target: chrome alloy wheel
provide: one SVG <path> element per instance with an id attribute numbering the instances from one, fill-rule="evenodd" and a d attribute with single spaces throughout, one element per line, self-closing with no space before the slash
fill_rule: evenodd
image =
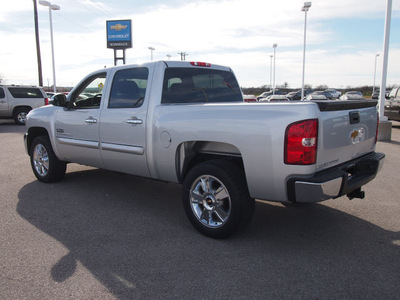
<path id="1" fill-rule="evenodd" d="M 229 218 L 231 211 L 231 199 L 227 189 L 221 181 L 215 177 L 208 175 L 202 175 L 195 180 L 192 185 L 190 191 L 190 202 L 191 208 L 198 220 L 207 227 L 213 228 L 217 228 L 225 224 Z"/>
<path id="2" fill-rule="evenodd" d="M 48 153 L 45 147 L 41 144 L 37 144 L 34 149 L 33 154 L 33 163 L 37 174 L 43 177 L 47 175 L 49 168 L 49 158 Z"/>
<path id="3" fill-rule="evenodd" d="M 19 113 L 18 112 L 17 118 L 19 122 L 23 124 L 24 122 L 25 124 L 27 113 L 28 112 L 23 111 Z"/>

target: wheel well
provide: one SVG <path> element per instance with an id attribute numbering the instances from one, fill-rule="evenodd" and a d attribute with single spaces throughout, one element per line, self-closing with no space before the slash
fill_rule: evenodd
<path id="1" fill-rule="evenodd" d="M 28 153 L 34 139 L 38 136 L 49 136 L 49 135 L 46 129 L 41 127 L 32 127 L 28 129 L 27 144 Z"/>
<path id="2" fill-rule="evenodd" d="M 28 106 L 17 106 L 15 107 L 14 107 L 13 111 L 13 115 L 14 115 L 16 111 L 22 109 L 26 109 L 30 111 L 31 109 L 32 111 L 32 107 Z"/>
<path id="3" fill-rule="evenodd" d="M 230 144 L 223 143 L 219 142 L 199 141 L 193 141 L 182 143 L 178 148 L 176 154 L 176 165 L 177 175 L 180 182 L 182 182 L 189 171 L 191 169 L 196 165 L 201 162 L 215 160 L 229 160 L 233 162 L 243 169 L 243 162 L 241 154 L 238 148 Z"/>

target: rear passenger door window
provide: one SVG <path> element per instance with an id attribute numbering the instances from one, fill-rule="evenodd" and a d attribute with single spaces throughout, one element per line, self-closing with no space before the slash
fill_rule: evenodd
<path id="1" fill-rule="evenodd" d="M 148 68 L 133 68 L 131 69 L 126 69 L 116 72 L 111 89 L 109 100 L 108 108 L 134 108 L 142 106 L 144 99 L 147 86 L 148 76 Z"/>

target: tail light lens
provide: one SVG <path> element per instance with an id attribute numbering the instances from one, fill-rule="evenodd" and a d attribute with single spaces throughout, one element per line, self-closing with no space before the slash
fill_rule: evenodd
<path id="1" fill-rule="evenodd" d="M 318 119 L 312 119 L 310 120 L 305 120 L 293 123 L 288 126 L 286 130 L 285 137 L 285 147 L 284 160 L 285 164 L 302 165 L 310 165 L 316 163 L 317 150 L 318 132 Z"/>
<path id="2" fill-rule="evenodd" d="M 44 98 L 44 105 L 49 105 L 49 98 Z"/>

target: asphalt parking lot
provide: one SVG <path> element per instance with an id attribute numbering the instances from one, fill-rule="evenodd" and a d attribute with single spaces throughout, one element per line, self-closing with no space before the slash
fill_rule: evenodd
<path id="1" fill-rule="evenodd" d="M 400 122 L 393 122 L 392 142 L 378 142 L 377 150 L 387 155 L 383 170 L 376 179 L 365 187 L 366 198 L 349 201 L 345 196 L 319 204 L 288 208 L 276 203 L 257 203 L 254 219 L 249 227 L 226 240 L 215 240 L 204 237 L 192 228 L 187 220 L 180 202 L 181 187 L 177 185 L 71 164 L 63 181 L 55 184 L 45 184 L 37 181 L 30 168 L 29 158 L 25 153 L 22 139 L 25 127 L 16 125 L 10 120 L 0 120 L 0 299 L 400 299 L 400 199 L 399 195 L 400 177 Z"/>

